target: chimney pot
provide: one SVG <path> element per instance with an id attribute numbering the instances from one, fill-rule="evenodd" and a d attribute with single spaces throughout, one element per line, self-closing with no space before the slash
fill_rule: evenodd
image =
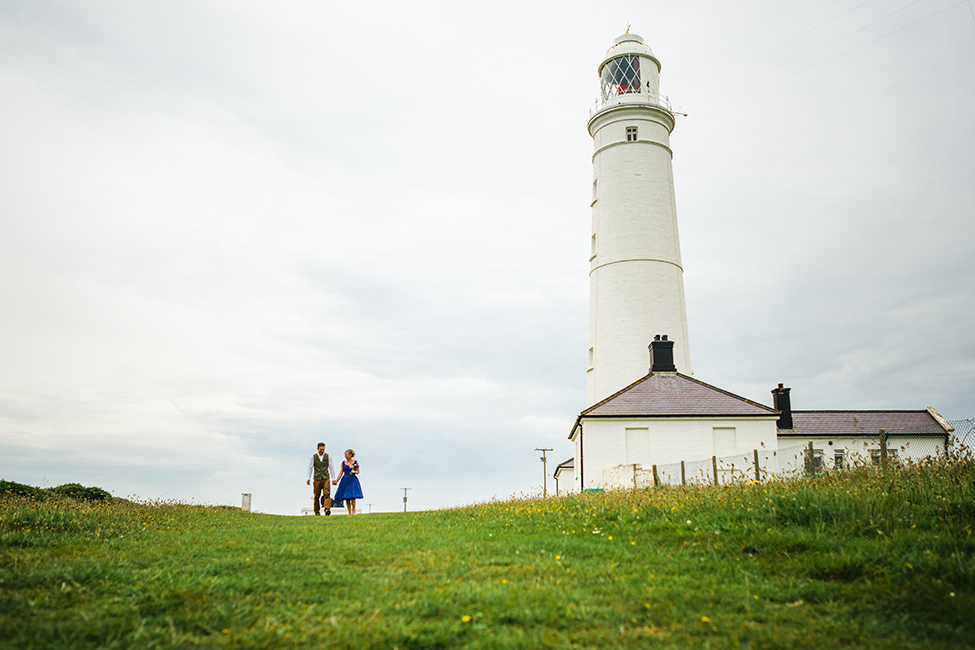
<path id="1" fill-rule="evenodd" d="M 656 335 L 653 341 L 649 347 L 650 351 L 651 365 L 650 372 L 676 372 L 677 369 L 674 363 L 673 351 L 674 341 L 667 340 L 667 336 Z"/>
<path id="2" fill-rule="evenodd" d="M 780 416 L 777 422 L 777 429 L 782 430 L 790 430 L 794 429 L 793 419 L 792 415 L 790 394 L 791 388 L 784 387 L 782 383 L 779 383 L 777 388 L 772 390 L 773 398 L 773 407 L 780 412 Z"/>

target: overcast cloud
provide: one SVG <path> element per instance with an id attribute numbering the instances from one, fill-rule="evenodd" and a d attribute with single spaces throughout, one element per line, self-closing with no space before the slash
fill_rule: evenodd
<path id="1" fill-rule="evenodd" d="M 571 455 L 568 430 L 584 404 L 592 143 L 585 126 L 599 86 L 595 69 L 614 38 L 632 24 L 662 61 L 661 90 L 681 113 L 672 141 L 694 377 L 767 404 L 778 381 L 791 385 L 794 408 L 937 408 L 947 419 L 975 417 L 975 265 L 970 254 L 975 246 L 975 16 L 970 3 L 945 0 L 782 2 L 442 3 L 52 2 L 0 0 L 0 478 L 39 485 L 78 482 L 144 498 L 235 504 L 249 491 L 258 510 L 293 515 L 309 502 L 304 472 L 316 442 L 324 439 L 332 453 L 356 447 L 367 504 L 375 511 L 398 510 L 408 486 L 411 509 L 443 507 L 541 489 L 542 468 L 534 447 L 553 447 L 549 469 Z"/>

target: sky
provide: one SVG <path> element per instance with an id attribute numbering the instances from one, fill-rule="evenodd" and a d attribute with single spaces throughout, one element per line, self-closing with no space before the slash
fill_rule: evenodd
<path id="1" fill-rule="evenodd" d="M 544 447 L 549 471 L 572 454 L 568 431 L 585 404 L 592 141 L 585 126 L 598 92 L 597 67 L 613 39 L 632 25 L 662 62 L 661 91 L 681 114 L 671 140 L 694 378 L 766 404 L 779 381 L 791 387 L 794 409 L 936 409 L 948 419 L 975 418 L 975 181 L 975 13 L 970 0 L 594 2 L 169 2 L 0 0 L 0 478 L 45 487 L 76 481 L 142 500 L 238 505 L 246 491 L 258 511 L 294 515 L 311 502 L 305 471 L 318 440 L 337 458 L 350 446 L 358 452 L 366 513 L 401 510 L 406 486 L 409 510 L 447 507 L 542 491 Z"/>

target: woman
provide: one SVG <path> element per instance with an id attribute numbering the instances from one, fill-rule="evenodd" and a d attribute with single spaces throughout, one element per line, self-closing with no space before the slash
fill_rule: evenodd
<path id="1" fill-rule="evenodd" d="M 341 464 L 341 472 L 338 478 L 333 481 L 333 485 L 339 484 L 333 496 L 334 501 L 344 500 L 347 508 L 348 514 L 352 515 L 356 515 L 356 500 L 363 498 L 361 487 L 358 477 L 359 471 L 358 461 L 354 460 L 355 453 L 351 448 L 345 451 L 345 459 Z"/>

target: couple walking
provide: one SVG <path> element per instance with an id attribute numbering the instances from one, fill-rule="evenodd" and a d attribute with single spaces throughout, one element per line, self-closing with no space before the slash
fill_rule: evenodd
<path id="1" fill-rule="evenodd" d="M 317 453 L 312 456 L 309 466 L 307 484 L 313 485 L 314 497 L 314 515 L 321 515 L 321 508 L 324 502 L 325 515 L 330 515 L 333 499 L 330 494 L 330 485 L 338 484 L 333 501 L 339 502 L 344 501 L 349 515 L 356 515 L 356 500 L 363 498 L 358 476 L 360 467 L 355 459 L 355 453 L 351 448 L 345 451 L 345 459 L 341 464 L 342 473 L 335 474 L 334 466 L 331 459 L 325 450 L 325 443 L 319 442 L 317 446 Z M 332 481 L 332 475 L 337 477 Z"/>

